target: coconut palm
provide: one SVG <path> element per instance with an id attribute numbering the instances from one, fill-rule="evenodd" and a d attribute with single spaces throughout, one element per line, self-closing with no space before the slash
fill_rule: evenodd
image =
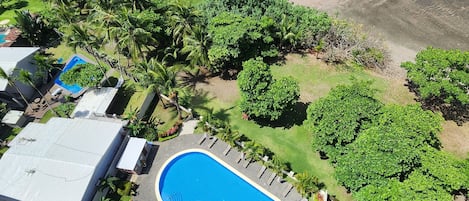
<path id="1" fill-rule="evenodd" d="M 100 70 L 104 74 L 105 78 L 108 82 L 109 85 L 110 83 L 108 77 L 107 77 L 105 69 L 101 64 L 98 57 L 97 58 L 97 54 L 94 50 L 99 48 L 102 44 L 103 43 L 103 39 L 92 34 L 86 31 L 83 25 L 84 24 L 71 24 L 70 27 L 70 33 L 67 35 L 65 37 L 67 45 L 71 47 L 76 53 L 77 49 L 77 48 L 81 48 L 85 50 L 92 55 L 95 59 L 97 63 Z"/>
<path id="2" fill-rule="evenodd" d="M 50 54 L 38 53 L 36 53 L 33 58 L 34 62 L 38 68 L 38 72 L 35 73 L 35 77 L 36 75 L 39 79 L 43 79 L 44 82 L 47 82 L 48 80 L 53 78 L 52 74 L 52 70 L 55 68 L 53 64 L 57 61 L 56 59 L 52 58 Z"/>
<path id="3" fill-rule="evenodd" d="M 275 154 L 272 158 L 272 159 L 269 164 L 269 168 L 271 168 L 273 172 L 277 174 L 279 177 L 277 178 L 283 178 L 284 174 L 284 172 L 287 168 L 286 163 L 282 160 L 276 155 Z"/>
<path id="4" fill-rule="evenodd" d="M 185 3 L 178 0 L 170 3 L 168 11 L 169 19 L 169 24 L 171 28 L 172 32 L 173 41 L 173 45 L 177 46 L 177 45 L 181 44 L 183 38 L 188 35 L 192 34 L 192 27 L 196 22 L 201 15 L 197 10 L 189 6 Z"/>
<path id="5" fill-rule="evenodd" d="M 152 35 L 152 33 L 140 27 L 143 19 L 144 15 L 140 16 L 137 12 L 132 13 L 128 9 L 124 7 L 117 12 L 117 18 L 116 25 L 111 28 L 110 34 L 116 39 L 117 45 L 121 52 L 127 50 L 130 57 L 135 61 L 139 58 L 144 59 L 143 48 L 149 49 L 148 48 L 147 44 L 152 44 L 156 42 Z"/>
<path id="6" fill-rule="evenodd" d="M 12 98 L 13 101 L 17 103 L 23 108 L 25 103 L 27 105 L 28 102 L 24 95 L 18 87 L 15 82 L 15 79 L 7 74 L 3 69 L 3 68 L 0 67 L 0 79 L 3 79 L 7 80 L 8 84 L 13 87 L 15 88 L 15 89 L 21 97 L 24 102 L 22 103 L 18 101 L 14 98 Z M 31 108 L 32 110 L 31 106 L 27 106 Z"/>
<path id="7" fill-rule="evenodd" d="M 161 98 L 161 94 L 169 94 L 170 102 L 177 108 L 179 118 L 183 117 L 182 116 L 179 105 L 179 94 L 181 90 L 178 89 L 179 86 L 176 80 L 177 68 L 175 67 L 166 67 L 163 62 L 159 62 L 153 58 L 148 61 L 138 63 L 134 72 L 138 80 L 138 84 L 145 88 L 148 88 L 153 91 L 157 93 L 163 105 L 166 106 Z"/>
<path id="8" fill-rule="evenodd" d="M 311 176 L 306 172 L 298 174 L 295 176 L 296 180 L 294 183 L 299 193 L 303 196 L 308 198 L 312 196 L 313 194 L 319 190 L 319 181 L 317 177 Z"/>
<path id="9" fill-rule="evenodd" d="M 50 104 L 46 99 L 44 94 L 37 88 L 34 82 L 34 80 L 31 73 L 29 71 L 22 69 L 19 72 L 17 79 L 21 82 L 30 86 L 34 88 L 40 95 L 45 102 L 48 108 L 53 112 L 55 116 L 59 116 L 57 114 L 52 108 Z"/>
<path id="10" fill-rule="evenodd" d="M 117 192 L 117 182 L 121 180 L 117 177 L 110 176 L 108 177 L 100 180 L 98 190 L 102 192 L 103 191 L 108 188 L 113 192 Z"/>
<path id="11" fill-rule="evenodd" d="M 245 157 L 250 160 L 250 162 L 254 161 L 258 161 L 264 155 L 265 151 L 265 149 L 259 144 L 254 141 L 249 141 L 243 144 L 245 145 L 242 147 L 242 151 L 245 153 Z"/>
<path id="12" fill-rule="evenodd" d="M 196 66 L 209 67 L 210 63 L 208 55 L 208 51 L 210 47 L 210 35 L 206 32 L 204 27 L 200 26 L 193 26 L 191 34 L 184 37 L 184 43 L 180 53 L 187 54 L 186 60 L 188 60 L 192 66 Z"/>

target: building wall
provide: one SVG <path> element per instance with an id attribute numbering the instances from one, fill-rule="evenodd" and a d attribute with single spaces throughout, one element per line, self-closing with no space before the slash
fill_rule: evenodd
<path id="1" fill-rule="evenodd" d="M 16 67 L 17 69 L 13 72 L 12 77 L 17 77 L 19 73 L 19 69 L 24 69 L 30 72 L 31 72 L 33 79 L 35 78 L 35 73 L 37 72 L 37 68 L 34 63 L 33 65 L 33 60 L 34 54 L 32 54 L 17 63 Z M 30 86 L 19 81 L 16 81 L 15 83 L 23 94 L 28 100 L 31 99 L 35 92 L 35 90 Z M 17 94 L 17 92 L 14 87 L 10 86 L 7 87 L 7 91 L 11 94 Z M 22 98 L 18 95 L 17 99 L 21 99 Z"/>
<path id="2" fill-rule="evenodd" d="M 124 137 L 120 134 L 122 133 L 122 128 L 120 133 L 116 136 L 104 155 L 103 156 L 101 160 L 96 167 L 96 168 L 88 186 L 85 194 L 82 200 L 87 201 L 88 201 L 92 200 L 97 190 L 97 185 L 95 184 L 98 184 L 100 179 L 104 177 L 108 169 L 122 142 L 123 138 Z"/>

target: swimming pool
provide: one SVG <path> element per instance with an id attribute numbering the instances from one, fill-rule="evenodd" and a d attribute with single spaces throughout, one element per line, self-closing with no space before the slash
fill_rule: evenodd
<path id="1" fill-rule="evenodd" d="M 244 176 L 212 154 L 202 150 L 194 149 L 185 151 L 177 154 L 168 160 L 160 171 L 157 178 L 156 187 L 157 200 L 166 201 L 171 201 L 178 200 L 185 201 L 189 200 L 194 201 L 233 201 L 248 200 L 265 201 L 280 200 L 273 195 Z"/>
<path id="2" fill-rule="evenodd" d="M 84 59 L 80 58 L 78 55 L 74 55 L 65 66 L 61 73 L 60 74 L 55 80 L 55 83 L 65 89 L 69 91 L 73 94 L 75 94 L 81 91 L 82 89 L 83 88 L 76 84 L 72 85 L 68 85 L 64 83 L 60 80 L 60 75 L 65 72 L 66 72 L 78 64 L 82 64 L 87 63 Z"/>
<path id="3" fill-rule="evenodd" d="M 0 33 L 0 44 L 2 44 L 6 42 L 5 40 L 6 34 L 2 33 L 1 35 Z"/>

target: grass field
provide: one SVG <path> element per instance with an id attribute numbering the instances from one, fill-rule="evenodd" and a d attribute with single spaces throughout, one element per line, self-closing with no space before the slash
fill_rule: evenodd
<path id="1" fill-rule="evenodd" d="M 223 98 L 217 90 L 208 91 L 208 93 L 199 92 L 199 95 L 194 98 L 192 105 L 196 111 L 202 114 L 208 109 L 213 109 L 216 117 L 229 121 L 232 127 L 259 143 L 268 148 L 281 158 L 290 163 L 292 169 L 296 172 L 308 172 L 318 177 L 320 182 L 324 182 L 329 193 L 336 196 L 340 200 L 352 200 L 351 195 L 335 180 L 334 173 L 334 168 L 325 160 L 321 160 L 318 153 L 312 147 L 312 136 L 307 127 L 302 123 L 305 118 L 306 109 L 308 104 L 326 95 L 334 87 L 340 84 L 345 84 L 350 83 L 350 78 L 354 77 L 358 79 L 369 80 L 374 80 L 373 87 L 378 89 L 377 98 L 386 103 L 405 104 L 414 102 L 412 94 L 408 92 L 406 86 L 401 86 L 393 80 L 388 80 L 368 71 L 339 69 L 326 65 L 309 56 L 293 55 L 288 55 L 285 64 L 271 67 L 275 79 L 284 76 L 291 76 L 297 79 L 300 83 L 301 99 L 304 103 L 298 105 L 293 115 L 295 119 L 282 119 L 276 126 L 260 125 L 252 121 L 243 120 L 237 104 L 239 97 L 229 101 Z M 223 89 L 232 92 L 230 94 L 237 93 L 237 84 L 223 85 Z"/>
<path id="2" fill-rule="evenodd" d="M 18 4 L 18 6 L 12 6 L 15 8 L 12 8 L 1 13 L 0 16 L 0 21 L 3 20 L 7 19 L 11 21 L 8 23 L 12 24 L 16 23 L 16 20 L 14 19 L 16 15 L 15 12 L 15 10 L 28 10 L 33 13 L 37 13 L 45 9 L 46 7 L 44 1 L 40 0 L 28 0 L 26 1 L 17 1 L 21 3 Z"/>

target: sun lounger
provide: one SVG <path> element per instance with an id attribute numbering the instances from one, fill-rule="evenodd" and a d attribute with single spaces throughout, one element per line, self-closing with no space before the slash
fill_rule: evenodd
<path id="1" fill-rule="evenodd" d="M 271 185 L 274 180 L 276 176 L 275 172 L 274 174 L 273 172 L 270 177 L 269 176 L 267 183 L 268 181 L 268 185 Z"/>
<path id="2" fill-rule="evenodd" d="M 247 159 L 243 165 L 244 168 L 247 168 L 248 166 L 251 162 L 251 161 L 249 158 L 248 161 Z"/>
<path id="3" fill-rule="evenodd" d="M 284 191 L 283 194 L 284 197 L 287 197 L 288 193 L 292 190 L 293 186 L 292 184 L 288 183 L 287 186 Z"/>
<path id="4" fill-rule="evenodd" d="M 267 168 L 266 166 L 262 166 L 259 171 L 257 175 L 258 178 L 261 178 L 263 174 Z"/>
<path id="5" fill-rule="evenodd" d="M 199 139 L 198 144 L 200 145 L 204 142 L 207 137 L 207 135 L 205 132 L 202 137 Z"/>
<path id="6" fill-rule="evenodd" d="M 224 154 L 226 156 L 231 149 L 231 146 L 229 145 L 228 144 L 226 148 L 223 152 L 223 156 Z"/>
<path id="7" fill-rule="evenodd" d="M 210 144 L 209 143 L 208 148 L 212 148 L 218 139 L 215 137 L 214 137 Z"/>
<path id="8" fill-rule="evenodd" d="M 240 155 L 237 160 L 236 162 L 239 163 L 243 158 L 244 160 L 244 153 L 240 153 Z"/>

